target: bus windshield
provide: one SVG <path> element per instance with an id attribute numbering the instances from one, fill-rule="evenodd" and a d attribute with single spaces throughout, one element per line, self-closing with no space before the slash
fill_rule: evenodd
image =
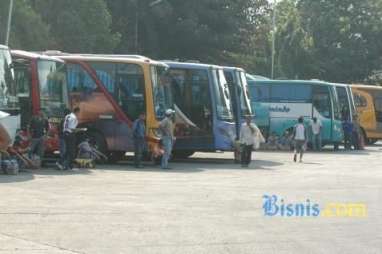
<path id="1" fill-rule="evenodd" d="M 0 109 L 3 110 L 17 109 L 18 105 L 17 91 L 14 80 L 14 73 L 10 63 L 12 63 L 11 56 L 9 50 L 4 48 L 0 48 Z"/>
<path id="2" fill-rule="evenodd" d="M 171 84 L 171 80 L 168 72 L 168 68 L 161 66 L 151 66 L 151 72 L 153 91 L 154 106 L 157 119 L 161 119 L 164 118 L 166 109 L 172 108 Z"/>
<path id="3" fill-rule="evenodd" d="M 241 109 L 241 113 L 243 116 L 252 114 L 252 110 L 251 110 L 248 92 L 248 85 L 245 73 L 243 72 L 239 72 L 240 92 Z"/>
<path id="4" fill-rule="evenodd" d="M 229 88 L 226 80 L 224 74 L 223 70 L 215 70 L 213 71 L 214 81 L 213 83 L 214 87 L 214 92 L 215 96 L 217 113 L 217 117 L 222 120 L 233 120 L 233 115 L 231 107 L 230 98 Z"/>
<path id="5" fill-rule="evenodd" d="M 66 71 L 65 64 L 60 62 L 49 60 L 38 60 L 38 74 L 40 95 L 41 107 L 42 110 L 49 115 L 59 113 L 66 107 L 68 95 L 67 92 Z"/>

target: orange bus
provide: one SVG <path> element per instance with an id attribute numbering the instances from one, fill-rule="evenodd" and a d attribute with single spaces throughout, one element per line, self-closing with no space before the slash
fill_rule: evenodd
<path id="1" fill-rule="evenodd" d="M 382 140 L 382 87 L 375 86 L 357 85 L 352 85 L 352 90 L 356 107 L 358 114 L 358 118 L 366 141 L 370 144 L 376 143 L 378 140 Z"/>
<path id="2" fill-rule="evenodd" d="M 128 152 L 133 151 L 132 125 L 142 112 L 146 112 L 146 138 L 148 142 L 148 149 L 151 154 L 157 154 L 160 138 L 158 128 L 160 120 L 163 119 L 165 111 L 172 106 L 172 99 L 170 91 L 170 80 L 167 75 L 168 65 L 140 56 L 83 55 L 62 53 L 55 51 L 43 53 L 45 54 L 58 57 L 66 62 L 67 78 L 71 107 L 79 106 L 81 110 L 79 118 L 80 126 L 88 131 L 83 134 L 93 140 L 100 151 L 108 155 L 111 162 L 119 161 Z"/>

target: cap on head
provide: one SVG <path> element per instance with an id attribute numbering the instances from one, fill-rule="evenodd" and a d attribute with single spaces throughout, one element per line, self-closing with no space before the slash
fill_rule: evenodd
<path id="1" fill-rule="evenodd" d="M 166 116 L 170 116 L 175 113 L 175 111 L 171 109 L 167 109 L 165 113 Z"/>

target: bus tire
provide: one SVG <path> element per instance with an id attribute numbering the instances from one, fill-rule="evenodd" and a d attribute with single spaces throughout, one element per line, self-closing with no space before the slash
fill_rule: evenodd
<path id="1" fill-rule="evenodd" d="M 123 160 L 125 156 L 125 152 L 119 151 L 113 151 L 115 152 L 110 152 L 108 158 L 108 162 L 111 163 L 115 163 L 119 162 Z"/>
<path id="2" fill-rule="evenodd" d="M 173 158 L 176 159 L 186 159 L 192 156 L 195 152 L 196 151 L 181 150 L 179 151 L 174 151 L 173 154 Z"/>

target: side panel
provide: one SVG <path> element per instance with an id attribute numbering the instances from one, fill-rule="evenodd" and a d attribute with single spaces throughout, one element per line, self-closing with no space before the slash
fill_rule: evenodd
<path id="1" fill-rule="evenodd" d="M 359 118 L 359 121 L 362 128 L 367 132 L 371 132 L 375 131 L 377 127 L 377 125 L 374 105 L 373 100 L 373 98 L 368 92 L 356 89 L 353 88 L 353 94 L 355 98 L 355 101 Z M 367 134 L 369 137 L 368 133 Z"/>

